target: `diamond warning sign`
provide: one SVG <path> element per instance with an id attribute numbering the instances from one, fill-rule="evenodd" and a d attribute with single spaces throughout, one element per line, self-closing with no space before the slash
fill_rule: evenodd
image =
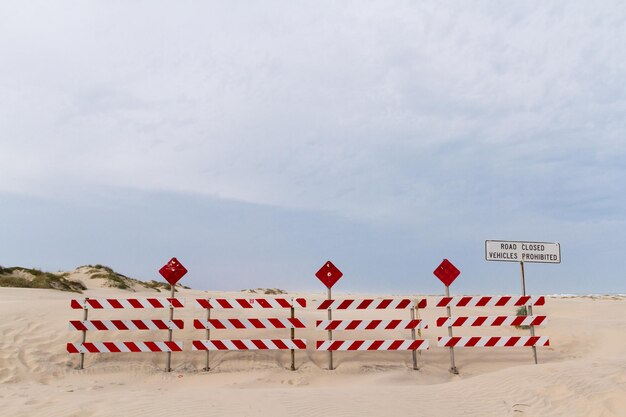
<path id="1" fill-rule="evenodd" d="M 319 269 L 315 275 L 323 284 L 330 288 L 344 275 L 332 262 L 328 261 Z"/>

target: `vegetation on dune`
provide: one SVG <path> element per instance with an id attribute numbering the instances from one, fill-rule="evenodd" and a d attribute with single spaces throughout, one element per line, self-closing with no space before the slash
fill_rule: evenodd
<path id="1" fill-rule="evenodd" d="M 528 312 L 526 306 L 520 306 L 516 311 L 516 315 L 519 316 L 528 316 Z M 523 326 L 516 326 L 516 328 L 525 330 L 530 329 L 530 326 L 526 325 L 521 325 Z"/>
<path id="2" fill-rule="evenodd" d="M 80 293 L 87 288 L 82 282 L 66 279 L 67 273 L 60 274 L 56 274 L 48 272 L 44 272 L 38 269 L 34 269 L 18 267 L 10 267 L 8 268 L 0 267 L 0 287 L 36 288 L 43 289 L 52 289 Z M 16 272 L 21 272 L 25 274 L 30 274 L 33 278 L 15 275 Z"/>
<path id="3" fill-rule="evenodd" d="M 287 291 L 281 289 L 275 288 L 259 288 L 255 289 L 245 289 L 241 291 L 255 294 L 260 293 L 268 295 L 274 295 L 287 294 Z"/>

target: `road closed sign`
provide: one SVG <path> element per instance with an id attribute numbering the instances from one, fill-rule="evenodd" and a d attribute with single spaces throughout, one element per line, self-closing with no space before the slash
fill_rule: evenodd
<path id="1" fill-rule="evenodd" d="M 485 240 L 485 257 L 487 261 L 500 261 L 538 263 L 561 263 L 560 243 L 545 242 L 511 241 L 493 240 Z"/>

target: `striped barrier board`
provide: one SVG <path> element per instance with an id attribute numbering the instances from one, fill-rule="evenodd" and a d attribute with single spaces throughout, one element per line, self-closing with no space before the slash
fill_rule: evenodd
<path id="1" fill-rule="evenodd" d="M 547 316 L 478 316 L 474 317 L 440 317 L 436 319 L 437 327 L 467 327 L 490 326 L 536 326 L 545 325 L 547 322 Z"/>
<path id="2" fill-rule="evenodd" d="M 459 297 L 443 297 L 436 299 L 436 307 L 476 307 L 493 306 L 497 307 L 506 306 L 545 305 L 545 296 L 461 296 Z"/>
<path id="3" fill-rule="evenodd" d="M 429 327 L 422 319 L 414 319 L 412 320 L 320 320 L 316 321 L 316 330 L 369 330 L 382 329 L 386 330 L 401 329 L 424 329 Z"/>
<path id="4" fill-rule="evenodd" d="M 231 350 L 306 350 L 306 340 L 300 339 L 232 339 L 230 340 L 196 340 L 192 341 L 192 350 L 196 351 Z"/>
<path id="5" fill-rule="evenodd" d="M 67 343 L 67 351 L 70 353 L 117 353 L 154 352 L 181 352 L 183 349 L 183 341 L 150 341 L 148 342 L 96 342 L 74 343 Z"/>
<path id="6" fill-rule="evenodd" d="M 545 336 L 524 336 L 522 337 L 513 336 L 509 337 L 438 337 L 438 347 L 520 347 L 543 346 L 549 346 L 549 339 Z"/>
<path id="7" fill-rule="evenodd" d="M 180 308 L 184 307 L 184 299 L 174 298 L 139 298 L 137 299 L 99 299 L 71 300 L 71 308 L 76 309 L 83 309 L 87 308 L 98 309 L 132 309 L 155 308 L 168 308 L 172 307 L 176 308 Z"/>
<path id="8" fill-rule="evenodd" d="M 306 307 L 306 300 L 302 298 L 292 299 L 277 298 L 277 299 L 264 298 L 242 299 L 228 299 L 213 298 L 209 299 L 196 299 L 197 306 L 207 309 L 226 309 L 245 308 L 243 309 L 256 308 L 264 309 L 273 308 L 279 308 Z"/>
<path id="9" fill-rule="evenodd" d="M 306 326 L 303 321 L 297 318 L 258 318 L 260 319 L 252 318 L 248 319 L 211 319 L 205 320 L 195 319 L 193 323 L 195 329 L 265 329 L 269 328 L 280 329 L 304 329 Z"/>
<path id="10" fill-rule="evenodd" d="M 359 310 L 364 309 L 407 309 L 413 307 L 413 301 L 409 299 L 347 299 L 345 300 L 324 300 L 319 303 L 316 308 L 318 310 L 335 309 L 340 310 L 351 309 L 355 309 Z M 421 299 L 418 304 L 418 308 L 425 308 L 427 304 L 426 299 Z"/>
<path id="11" fill-rule="evenodd" d="M 107 330 L 157 330 L 180 329 L 184 329 L 184 324 L 183 320 L 86 320 L 82 321 L 76 320 L 71 320 L 69 326 L 71 330 L 87 331 L 88 330 L 98 330 L 102 331 Z"/>
<path id="12" fill-rule="evenodd" d="M 324 340 L 316 342 L 316 349 L 322 351 L 383 351 L 416 350 L 427 350 L 429 347 L 429 340 Z"/>

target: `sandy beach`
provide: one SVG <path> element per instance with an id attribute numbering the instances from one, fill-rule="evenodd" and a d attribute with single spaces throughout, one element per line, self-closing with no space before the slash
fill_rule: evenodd
<path id="1" fill-rule="evenodd" d="M 310 325 L 295 336 L 309 340 L 308 350 L 295 352 L 296 371 L 290 371 L 290 352 L 282 351 L 211 352 L 211 372 L 204 372 L 205 352 L 191 351 L 191 340 L 204 338 L 204 331 L 193 329 L 193 318 L 203 318 L 205 310 L 194 307 L 194 298 L 252 298 L 258 295 L 243 293 L 217 293 L 183 289 L 176 296 L 186 300 L 186 307 L 176 311 L 175 318 L 184 319 L 186 329 L 174 332 L 174 340 L 185 341 L 185 351 L 172 354 L 172 372 L 164 373 L 166 353 L 86 354 L 84 370 L 76 370 L 80 356 L 66 353 L 66 342 L 80 342 L 81 332 L 69 330 L 68 321 L 82 319 L 82 311 L 70 309 L 70 299 L 165 297 L 164 293 L 96 288 L 77 294 L 49 290 L 0 288 L 0 309 L 3 319 L 0 325 L 0 392 L 2 416 L 198 416 L 366 416 L 621 416 L 626 408 L 626 361 L 622 358 L 626 335 L 626 299 L 619 297 L 548 297 L 545 306 L 537 307 L 535 313 L 548 315 L 548 325 L 537 328 L 537 335 L 550 336 L 551 347 L 538 348 L 539 365 L 533 363 L 531 348 L 459 348 L 455 350 L 459 376 L 449 373 L 449 351 L 436 346 L 437 336 L 446 336 L 446 329 L 434 327 L 435 317 L 445 315 L 445 309 L 429 307 L 420 312 L 429 325 L 421 334 L 430 341 L 430 349 L 418 355 L 419 371 L 413 370 L 411 352 L 335 352 L 334 357 L 335 370 L 329 372 L 327 352 L 316 352 L 311 341 L 325 339 L 325 331 L 316 331 L 311 323 L 325 318 L 326 312 L 313 310 L 314 301 L 324 299 L 324 294 L 289 294 L 280 297 L 305 297 L 310 306 L 295 313 Z M 87 333 L 87 341 L 139 341 L 166 340 L 167 331 L 93 331 Z M 89 319 L 167 318 L 168 310 L 91 310 Z M 289 338 L 289 329 L 271 330 L 214 330 L 211 338 Z M 408 330 L 335 332 L 334 339 L 411 338 Z M 483 328 L 455 328 L 455 335 L 528 335 L 528 330 L 503 327 Z M 333 318 L 408 318 L 408 311 L 382 312 L 336 311 Z M 270 317 L 288 313 L 241 310 L 216 310 L 212 317 Z M 456 315 L 515 314 L 510 308 L 453 309 Z M 338 294 L 336 298 L 380 298 L 386 295 Z"/>

